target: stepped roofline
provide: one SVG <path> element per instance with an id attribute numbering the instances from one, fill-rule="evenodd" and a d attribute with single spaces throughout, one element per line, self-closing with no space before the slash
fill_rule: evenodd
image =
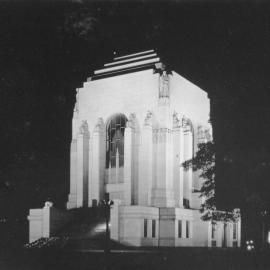
<path id="1" fill-rule="evenodd" d="M 152 50 L 149 50 L 136 53 L 131 54 L 118 57 L 115 57 L 114 60 L 118 60 L 120 59 L 132 57 L 140 55 L 147 54 L 154 52 L 153 48 Z"/>
<path id="2" fill-rule="evenodd" d="M 135 53 L 121 56 L 114 57 L 112 62 L 105 63 L 102 68 L 95 70 L 93 76 L 87 80 L 96 80 L 104 78 L 138 71 L 150 69 L 155 69 L 155 70 L 159 69 L 164 70 L 165 66 L 161 61 L 161 60 L 157 53 L 153 50 L 148 50 Z"/>

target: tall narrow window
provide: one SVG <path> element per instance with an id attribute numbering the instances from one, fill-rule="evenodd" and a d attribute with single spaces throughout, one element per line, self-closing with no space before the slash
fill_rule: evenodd
<path id="1" fill-rule="evenodd" d="M 107 125 L 106 134 L 106 168 L 113 167 L 111 168 L 116 167 L 117 161 L 118 163 L 121 168 L 124 164 L 124 133 L 126 125 L 127 119 L 123 114 L 118 114 L 111 119 Z"/>
<path id="2" fill-rule="evenodd" d="M 234 240 L 237 239 L 237 223 L 233 223 L 233 238 Z"/>
<path id="3" fill-rule="evenodd" d="M 144 219 L 144 238 L 148 237 L 147 236 L 147 219 Z"/>
<path id="4" fill-rule="evenodd" d="M 190 238 L 190 221 L 186 221 L 186 238 Z"/>
<path id="5" fill-rule="evenodd" d="M 182 220 L 178 220 L 178 238 L 182 238 Z"/>
<path id="6" fill-rule="evenodd" d="M 216 238 L 216 224 L 212 223 L 212 229 L 211 238 L 214 239 Z"/>
<path id="7" fill-rule="evenodd" d="M 152 220 L 152 238 L 155 238 L 156 236 L 156 220 Z"/>

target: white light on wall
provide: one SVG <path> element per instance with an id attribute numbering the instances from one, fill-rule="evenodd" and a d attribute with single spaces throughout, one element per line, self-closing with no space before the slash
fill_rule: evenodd
<path id="1" fill-rule="evenodd" d="M 270 231 L 268 231 L 268 234 L 267 241 L 270 245 Z"/>
<path id="2" fill-rule="evenodd" d="M 102 224 L 98 224 L 95 228 L 95 232 L 104 232 L 106 229 L 106 224 L 104 223 L 100 223 Z"/>

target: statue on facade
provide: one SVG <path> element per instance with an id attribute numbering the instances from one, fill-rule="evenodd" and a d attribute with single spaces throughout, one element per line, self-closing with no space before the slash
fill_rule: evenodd
<path id="1" fill-rule="evenodd" d="M 183 115 L 182 120 L 182 127 L 183 127 L 185 131 L 192 131 L 192 124 L 189 118 L 188 118 Z"/>
<path id="2" fill-rule="evenodd" d="M 53 207 L 53 203 L 50 201 L 46 201 L 44 205 L 45 208 L 48 208 Z"/>
<path id="3" fill-rule="evenodd" d="M 126 123 L 126 127 L 134 128 L 135 126 L 135 120 L 136 116 L 135 113 L 131 113 L 129 116 L 128 121 Z"/>
<path id="4" fill-rule="evenodd" d="M 144 123 L 144 125 L 148 126 L 152 125 L 152 117 L 153 115 L 151 111 L 148 111 L 145 118 Z"/>
<path id="5" fill-rule="evenodd" d="M 161 75 L 159 79 L 159 98 L 169 97 L 169 77 L 166 71 L 164 70 Z"/>
<path id="6" fill-rule="evenodd" d="M 203 132 L 205 132 L 205 137 L 207 142 L 212 141 L 212 136 L 209 129 L 207 129 Z"/>
<path id="7" fill-rule="evenodd" d="M 74 107 L 74 112 L 78 113 L 79 109 L 78 101 L 79 97 L 79 91 L 80 90 L 76 89 L 76 99 Z"/>
<path id="8" fill-rule="evenodd" d="M 180 121 L 178 113 L 175 111 L 174 110 L 173 117 L 173 128 L 177 128 L 180 127 Z"/>
<path id="9" fill-rule="evenodd" d="M 79 134 L 85 135 L 89 135 L 88 126 L 87 120 L 83 120 L 81 126 L 79 128 Z"/>
<path id="10" fill-rule="evenodd" d="M 205 141 L 205 132 L 202 126 L 200 125 L 198 125 L 197 130 L 197 137 L 198 143 L 204 143 Z"/>
<path id="11" fill-rule="evenodd" d="M 102 117 L 99 117 L 95 126 L 94 131 L 98 131 L 104 127 L 104 122 Z"/>

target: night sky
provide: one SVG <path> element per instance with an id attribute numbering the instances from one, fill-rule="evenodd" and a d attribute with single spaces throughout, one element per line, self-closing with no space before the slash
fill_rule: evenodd
<path id="1" fill-rule="evenodd" d="M 218 4 L 212 2 L 204 3 L 200 1 L 191 3 L 173 1 L 165 3 L 157 3 L 144 1 L 127 3 L 111 1 L 107 2 L 53 1 L 40 1 L 31 2 L 0 2 L 0 115 L 1 119 L 0 162 L 0 204 L 1 216 L 13 221 L 17 218 L 26 224 L 27 208 L 41 207 L 46 199 L 50 199 L 59 207 L 64 207 L 69 189 L 69 146 L 71 138 L 71 122 L 76 90 L 91 75 L 94 70 L 112 59 L 114 50 L 118 54 L 129 53 L 156 48 L 164 60 L 177 72 L 208 92 L 211 102 L 211 119 L 217 151 L 218 180 L 217 181 L 220 203 L 229 207 L 237 206 L 256 209 L 269 208 L 270 182 L 270 80 L 269 76 L 270 50 L 270 5 L 263 2 L 242 2 L 237 4 L 224 1 Z"/>

